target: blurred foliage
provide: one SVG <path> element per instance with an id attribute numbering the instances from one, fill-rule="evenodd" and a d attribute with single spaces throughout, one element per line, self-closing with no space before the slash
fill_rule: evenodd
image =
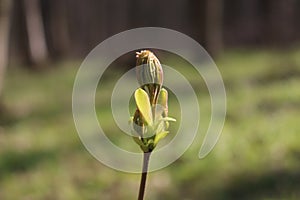
<path id="1" fill-rule="evenodd" d="M 210 118 L 210 106 L 209 97 L 204 82 L 199 85 L 195 76 L 191 81 L 199 99 L 201 110 L 200 134 L 192 145 L 182 157 L 171 165 L 157 172 L 150 173 L 145 199 L 285 199 L 299 199 L 300 195 L 300 128 L 299 124 L 300 104 L 300 50 L 280 51 L 253 51 L 237 49 L 226 53 L 216 61 L 222 74 L 227 92 L 227 119 L 220 139 L 215 149 L 204 160 L 199 160 L 197 155 Z M 71 105 L 72 86 L 79 63 L 73 62 L 65 62 L 44 72 L 31 72 L 21 68 L 10 68 L 7 74 L 3 99 L 6 111 L 0 122 L 0 199 L 79 199 L 136 199 L 139 180 L 139 174 L 128 174 L 115 171 L 101 164 L 85 150 L 78 137 L 73 123 Z M 123 135 L 114 123 L 107 104 L 113 84 L 104 78 L 100 82 L 97 94 L 97 112 L 101 125 L 111 133 L 108 137 L 122 146 L 130 149 L 136 146 L 131 138 Z M 161 59 L 162 63 L 181 68 L 182 73 L 187 75 L 192 74 L 184 60 L 180 61 L 165 57 Z M 171 98 L 170 107 L 178 108 L 177 99 Z M 173 109 L 172 116 L 178 117 L 177 109 Z"/>

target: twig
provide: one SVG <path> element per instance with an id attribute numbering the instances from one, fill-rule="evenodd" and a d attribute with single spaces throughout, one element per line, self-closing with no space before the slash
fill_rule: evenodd
<path id="1" fill-rule="evenodd" d="M 146 181 L 147 177 L 148 169 L 149 160 L 151 152 L 147 152 L 149 153 L 144 153 L 143 160 L 142 176 L 141 177 L 140 187 L 139 191 L 138 200 L 143 200 L 144 198 L 145 189 Z"/>

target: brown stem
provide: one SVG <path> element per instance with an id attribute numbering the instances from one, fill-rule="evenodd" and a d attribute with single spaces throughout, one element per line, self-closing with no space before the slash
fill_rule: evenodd
<path id="1" fill-rule="evenodd" d="M 144 153 L 143 160 L 142 176 L 141 177 L 140 187 L 139 191 L 138 200 L 143 200 L 144 198 L 145 189 L 146 181 L 147 177 L 148 169 L 149 160 L 151 152 L 147 152 L 149 153 Z"/>

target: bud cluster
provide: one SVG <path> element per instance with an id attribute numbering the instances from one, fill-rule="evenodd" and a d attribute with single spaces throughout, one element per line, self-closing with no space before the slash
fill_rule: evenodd
<path id="1" fill-rule="evenodd" d="M 162 88 L 163 80 L 163 72 L 162 67 L 158 59 L 152 52 L 147 50 L 145 50 L 136 53 L 137 63 L 136 71 L 137 79 L 141 87 L 135 91 L 134 96 L 137 107 L 133 117 L 132 116 L 133 133 L 133 137 L 135 141 L 141 148 L 145 152 L 151 152 L 156 147 L 157 143 L 169 133 L 168 129 L 169 125 L 168 121 L 176 121 L 175 119 L 168 117 L 168 93 L 166 89 Z"/>

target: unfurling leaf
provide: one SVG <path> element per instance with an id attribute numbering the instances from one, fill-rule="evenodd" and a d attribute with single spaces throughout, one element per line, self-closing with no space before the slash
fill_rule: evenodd
<path id="1" fill-rule="evenodd" d="M 156 135 L 154 141 L 154 145 L 156 146 L 158 142 L 166 136 L 169 132 L 170 131 L 164 131 L 162 132 L 161 132 L 157 134 Z"/>
<path id="2" fill-rule="evenodd" d="M 169 121 L 176 122 L 176 119 L 175 119 L 171 117 L 165 117 L 160 120 L 162 121 Z"/>
<path id="3" fill-rule="evenodd" d="M 162 114 L 163 117 L 167 117 L 168 115 L 168 93 L 166 89 L 162 88 L 159 95 L 158 100 L 158 105 L 159 103 L 162 107 L 163 105 L 164 110 Z"/>
<path id="4" fill-rule="evenodd" d="M 134 95 L 137 106 L 142 115 L 144 119 L 147 124 L 147 125 L 152 126 L 153 124 L 153 120 L 151 107 L 150 102 L 148 95 L 143 89 L 140 88 L 136 90 Z"/>

